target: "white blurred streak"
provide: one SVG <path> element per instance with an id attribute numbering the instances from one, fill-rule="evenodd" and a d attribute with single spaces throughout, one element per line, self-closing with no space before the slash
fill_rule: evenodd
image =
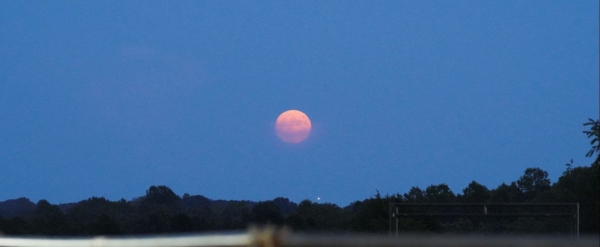
<path id="1" fill-rule="evenodd" d="M 247 246 L 251 245 L 252 237 L 247 234 L 238 234 L 236 235 L 223 235 L 201 236 L 158 237 L 124 238 L 111 238 L 99 237 L 88 239 L 50 239 L 16 238 L 0 238 L 0 246 L 29 247 L 108 247 L 157 247 L 161 246 L 184 247 L 189 247 L 196 246 L 200 247 L 209 246 L 219 247 L 238 246 Z"/>
<path id="2" fill-rule="evenodd" d="M 87 239 L 48 239 L 0 237 L 0 246 L 5 247 L 129 247 L 213 247 L 348 247 L 477 247 L 586 247 L 595 247 L 599 246 L 598 236 L 589 236 L 578 239 L 565 237 L 533 236 L 475 236 L 445 235 L 406 235 L 396 238 L 385 235 L 315 235 L 293 234 L 285 230 L 276 230 L 272 228 L 261 230 L 251 229 L 247 234 L 228 234 L 150 237 L 128 238 L 114 238 L 98 237 Z"/>

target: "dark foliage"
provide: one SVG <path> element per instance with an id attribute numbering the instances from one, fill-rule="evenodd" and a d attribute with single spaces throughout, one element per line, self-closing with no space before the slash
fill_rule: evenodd
<path id="1" fill-rule="evenodd" d="M 31 214 L 36 208 L 36 204 L 32 202 L 26 198 L 19 198 L 5 201 L 0 203 L 0 214 L 6 218 L 20 217 L 24 217 Z"/>
<path id="2" fill-rule="evenodd" d="M 13 217 L 9 214 L 0 216 L 0 231 L 10 235 L 81 236 L 135 234 L 184 233 L 220 230 L 245 230 L 249 224 L 266 225 L 286 225 L 300 232 L 359 232 L 386 233 L 389 227 L 389 203 L 509 203 L 532 202 L 580 202 L 581 232 L 598 233 L 598 166 L 597 162 L 590 167 L 568 167 L 556 183 L 550 184 L 546 172 L 538 168 L 528 168 L 518 180 L 509 185 L 503 184 L 491 190 L 473 180 L 459 195 L 454 194 L 446 184 L 428 186 L 424 191 L 415 186 L 403 195 L 381 195 L 377 193 L 373 197 L 353 203 L 344 208 L 328 203 L 318 203 L 305 200 L 298 204 L 281 197 L 262 202 L 211 200 L 202 196 L 178 196 L 166 186 L 153 186 L 147 191 L 146 196 L 129 201 L 123 200 L 115 201 L 94 197 L 78 202 L 65 210 L 44 200 L 39 201 L 29 213 Z M 400 220 L 399 227 L 404 231 L 462 233 L 476 232 L 565 234 L 569 230 L 564 220 L 527 218 L 505 218 L 494 220 L 485 220 L 469 218 L 405 218 Z M 11 207 L 15 205 L 14 200 L 0 203 L 1 212 L 16 212 Z M 29 200 L 20 199 L 23 203 Z"/>
<path id="3" fill-rule="evenodd" d="M 390 203 L 403 203 L 407 206 L 417 203 L 508 203 L 541 202 L 579 203 L 581 219 L 580 232 L 595 234 L 599 233 L 599 182 L 600 164 L 598 157 L 590 167 L 572 167 L 572 161 L 557 182 L 552 184 L 546 171 L 539 168 L 527 168 L 518 180 L 492 189 L 473 181 L 459 194 L 454 194 L 446 184 L 431 185 L 423 190 L 415 186 L 403 194 L 381 196 L 379 192 L 367 199 L 354 202 L 344 208 L 328 203 L 318 203 L 305 200 L 297 204 L 283 197 L 261 202 L 212 200 L 200 195 L 184 194 L 181 198 L 165 185 L 149 187 L 144 196 L 128 201 L 124 199 L 115 201 L 94 197 L 76 203 L 53 205 L 44 199 L 35 204 L 26 198 L 21 198 L 0 202 L 0 232 L 9 235 L 79 236 L 178 233 L 224 230 L 244 230 L 251 224 L 287 225 L 299 232 L 361 232 L 384 233 L 388 231 L 390 222 Z M 529 233 L 562 234 L 568 232 L 570 219 L 519 217 L 489 218 L 437 217 L 403 218 L 398 221 L 399 230 L 414 232 L 463 233 Z M 584 132 L 592 141 L 592 147 L 587 156 L 599 154 L 600 123 L 591 119 L 586 125 L 591 129 Z M 512 214 L 544 209 L 559 213 L 559 208 L 510 209 Z M 414 207 L 410 210 L 421 213 L 440 213 L 435 209 Z M 469 213 L 467 208 L 457 208 L 442 213 Z"/>

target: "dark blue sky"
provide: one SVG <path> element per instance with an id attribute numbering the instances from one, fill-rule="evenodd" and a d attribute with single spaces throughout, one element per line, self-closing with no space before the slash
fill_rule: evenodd
<path id="1" fill-rule="evenodd" d="M 199 194 L 215 199 L 267 200 L 281 195 L 295 201 L 318 198 L 341 205 L 370 197 L 378 190 L 383 194 L 409 191 L 410 187 L 446 183 L 457 194 L 473 179 L 491 188 L 518 179 L 527 167 L 539 167 L 549 172 L 553 183 L 565 169 L 564 164 L 573 158 L 576 165 L 589 165 L 591 160 L 583 157 L 589 148 L 582 123 L 598 116 L 599 88 L 599 34 L 598 1 L 290 1 L 254 2 L 232 1 L 197 2 L 145 1 L 112 2 L 4 1 L 0 3 L 0 116 L 0 201 L 24 196 L 34 200 L 47 199 L 52 203 L 73 202 L 99 195 L 112 200 L 141 196 L 150 185 L 166 184 L 177 193 Z M 274 123 L 279 114 L 288 109 L 300 109 L 312 119 L 313 131 L 307 141 L 297 145 L 283 143 L 275 134 Z"/>

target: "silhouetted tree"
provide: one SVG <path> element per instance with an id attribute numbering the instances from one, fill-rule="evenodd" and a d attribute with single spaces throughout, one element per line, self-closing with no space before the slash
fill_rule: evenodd
<path id="1" fill-rule="evenodd" d="M 519 188 L 515 182 L 511 182 L 510 185 L 503 183 L 495 189 L 491 191 L 492 196 L 490 201 L 497 203 L 514 203 L 523 202 L 523 192 Z"/>
<path id="2" fill-rule="evenodd" d="M 598 233 L 599 227 L 598 223 L 600 203 L 599 196 L 600 192 L 599 185 L 599 179 L 598 175 L 600 168 L 597 162 L 590 167 L 576 167 L 565 171 L 561 177 L 559 177 L 558 182 L 553 185 L 552 190 L 552 194 L 556 202 L 575 202 L 580 203 L 580 229 L 582 232 L 593 233 Z"/>
<path id="3" fill-rule="evenodd" d="M 411 187 L 411 188 L 408 193 L 406 193 L 404 194 L 404 198 L 406 202 L 415 203 L 422 203 L 426 201 L 425 194 L 420 188 L 416 187 Z"/>
<path id="4" fill-rule="evenodd" d="M 358 206 L 354 211 L 354 217 L 352 221 L 352 229 L 356 231 L 363 232 L 384 233 L 388 231 L 389 213 L 389 202 L 401 202 L 402 200 L 401 196 L 399 195 L 381 197 L 381 196 L 378 190 L 377 194 L 373 197 L 362 201 Z"/>
<path id="5" fill-rule="evenodd" d="M 225 206 L 217 215 L 215 225 L 216 223 L 216 229 L 223 230 L 238 230 L 245 229 L 251 217 L 251 212 L 248 203 L 245 201 L 228 201 Z"/>
<path id="6" fill-rule="evenodd" d="M 283 223 L 284 219 L 279 209 L 273 201 L 264 201 L 258 203 L 253 207 L 251 217 L 251 222 L 259 224 L 270 224 L 279 225 Z"/>
<path id="7" fill-rule="evenodd" d="M 211 200 L 203 196 L 199 195 L 190 196 L 189 194 L 184 194 L 182 200 L 185 206 L 187 214 L 193 219 L 195 226 L 197 230 L 208 230 L 215 229 L 215 223 L 217 217 L 215 213 L 211 208 Z"/>
<path id="8" fill-rule="evenodd" d="M 3 202 L 0 202 L 0 215 L 4 217 L 5 219 L 9 219 L 15 217 L 20 217 L 22 218 L 32 214 L 35 209 L 36 204 L 32 202 L 27 198 L 22 197 L 20 198 L 7 200 Z"/>
<path id="9" fill-rule="evenodd" d="M 278 207 L 281 213 L 281 214 L 284 218 L 288 216 L 288 215 L 296 210 L 298 206 L 296 203 L 292 202 L 287 198 L 282 197 L 278 197 L 274 199 L 273 198 L 273 203 Z"/>
<path id="10" fill-rule="evenodd" d="M 51 205 L 48 201 L 44 200 L 40 200 L 37 204 L 35 209 L 33 213 L 33 217 L 31 221 L 32 234 L 39 235 L 64 235 L 68 234 L 68 227 L 66 218 L 64 214 L 59 207 L 55 205 Z"/>
<path id="11" fill-rule="evenodd" d="M 525 201 L 532 201 L 537 195 L 549 190 L 551 186 L 550 181 L 547 177 L 548 177 L 548 173 L 542 169 L 535 167 L 537 168 L 527 168 L 524 175 L 520 177 L 520 178 L 517 182 L 518 187 L 522 192 L 524 196 Z"/>
<path id="12" fill-rule="evenodd" d="M 588 138 L 592 138 L 591 142 L 589 143 L 592 145 L 591 149 L 587 152 L 586 157 L 592 157 L 597 152 L 598 156 L 596 160 L 597 163 L 600 158 L 600 120 L 594 120 L 590 118 L 589 119 L 587 120 L 590 120 L 582 125 L 586 126 L 590 126 L 590 130 L 586 130 L 582 132 L 587 135 Z"/>
<path id="13" fill-rule="evenodd" d="M 290 226 L 295 230 L 309 232 L 313 231 L 342 232 L 347 231 L 350 227 L 350 222 L 346 212 L 341 208 L 335 204 L 325 203 L 321 204 L 321 203 L 312 202 L 309 200 L 303 200 L 298 207 L 296 211 L 289 216 L 286 220 L 286 224 Z"/>
<path id="14" fill-rule="evenodd" d="M 146 191 L 146 195 L 144 201 L 145 202 L 153 204 L 157 204 L 172 205 L 178 203 L 181 199 L 169 188 L 166 186 L 162 185 L 160 186 L 152 186 Z"/>
<path id="15" fill-rule="evenodd" d="M 93 197 L 86 200 L 81 201 L 76 204 L 67 211 L 67 215 L 69 220 L 78 222 L 86 224 L 90 223 L 98 219 L 101 215 L 105 215 L 110 217 L 114 217 L 119 214 L 119 207 L 116 202 L 112 202 L 102 197 Z"/>
<path id="16" fill-rule="evenodd" d="M 455 198 L 454 194 L 447 185 L 442 183 L 443 184 L 435 185 L 431 185 L 426 188 L 425 192 L 425 196 L 430 203 L 449 203 L 454 202 Z"/>
<path id="17" fill-rule="evenodd" d="M 473 181 L 463 190 L 462 201 L 468 203 L 482 203 L 488 201 L 491 197 L 490 191 L 484 186 L 480 184 L 475 181 Z"/>

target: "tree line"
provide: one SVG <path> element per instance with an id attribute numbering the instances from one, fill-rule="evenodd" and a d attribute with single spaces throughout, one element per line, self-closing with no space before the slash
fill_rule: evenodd
<path id="1" fill-rule="evenodd" d="M 164 185 L 149 187 L 144 196 L 131 200 L 111 201 L 101 197 L 94 197 L 75 203 L 54 205 L 43 199 L 35 203 L 26 198 L 21 198 L 0 202 L 0 232 L 6 235 L 73 236 L 151 234 L 168 233 L 185 233 L 230 230 L 245 230 L 250 224 L 287 226 L 298 232 L 375 233 L 387 233 L 389 225 L 389 203 L 570 203 L 580 203 L 580 232 L 594 234 L 599 233 L 599 185 L 600 159 L 599 150 L 600 124 L 595 120 L 585 124 L 591 128 L 585 132 L 592 140 L 592 147 L 587 156 L 599 155 L 590 166 L 573 167 L 572 162 L 566 165 L 566 169 L 555 183 L 551 183 L 547 172 L 539 168 L 527 168 L 517 180 L 508 184 L 503 183 L 492 190 L 474 180 L 460 193 L 455 193 L 445 184 L 431 185 L 423 189 L 414 186 L 404 194 L 382 195 L 378 192 L 369 198 L 358 200 L 344 207 L 329 203 L 319 203 L 307 200 L 296 203 L 282 197 L 257 202 L 242 200 L 212 200 L 203 196 L 185 194 L 180 196 Z M 521 233 L 568 234 L 568 224 L 571 219 L 523 217 L 480 219 L 460 217 L 441 218 L 429 217 L 422 218 L 415 217 L 402 219 L 400 225 L 403 231 L 439 233 L 494 233 L 517 234 Z"/>

